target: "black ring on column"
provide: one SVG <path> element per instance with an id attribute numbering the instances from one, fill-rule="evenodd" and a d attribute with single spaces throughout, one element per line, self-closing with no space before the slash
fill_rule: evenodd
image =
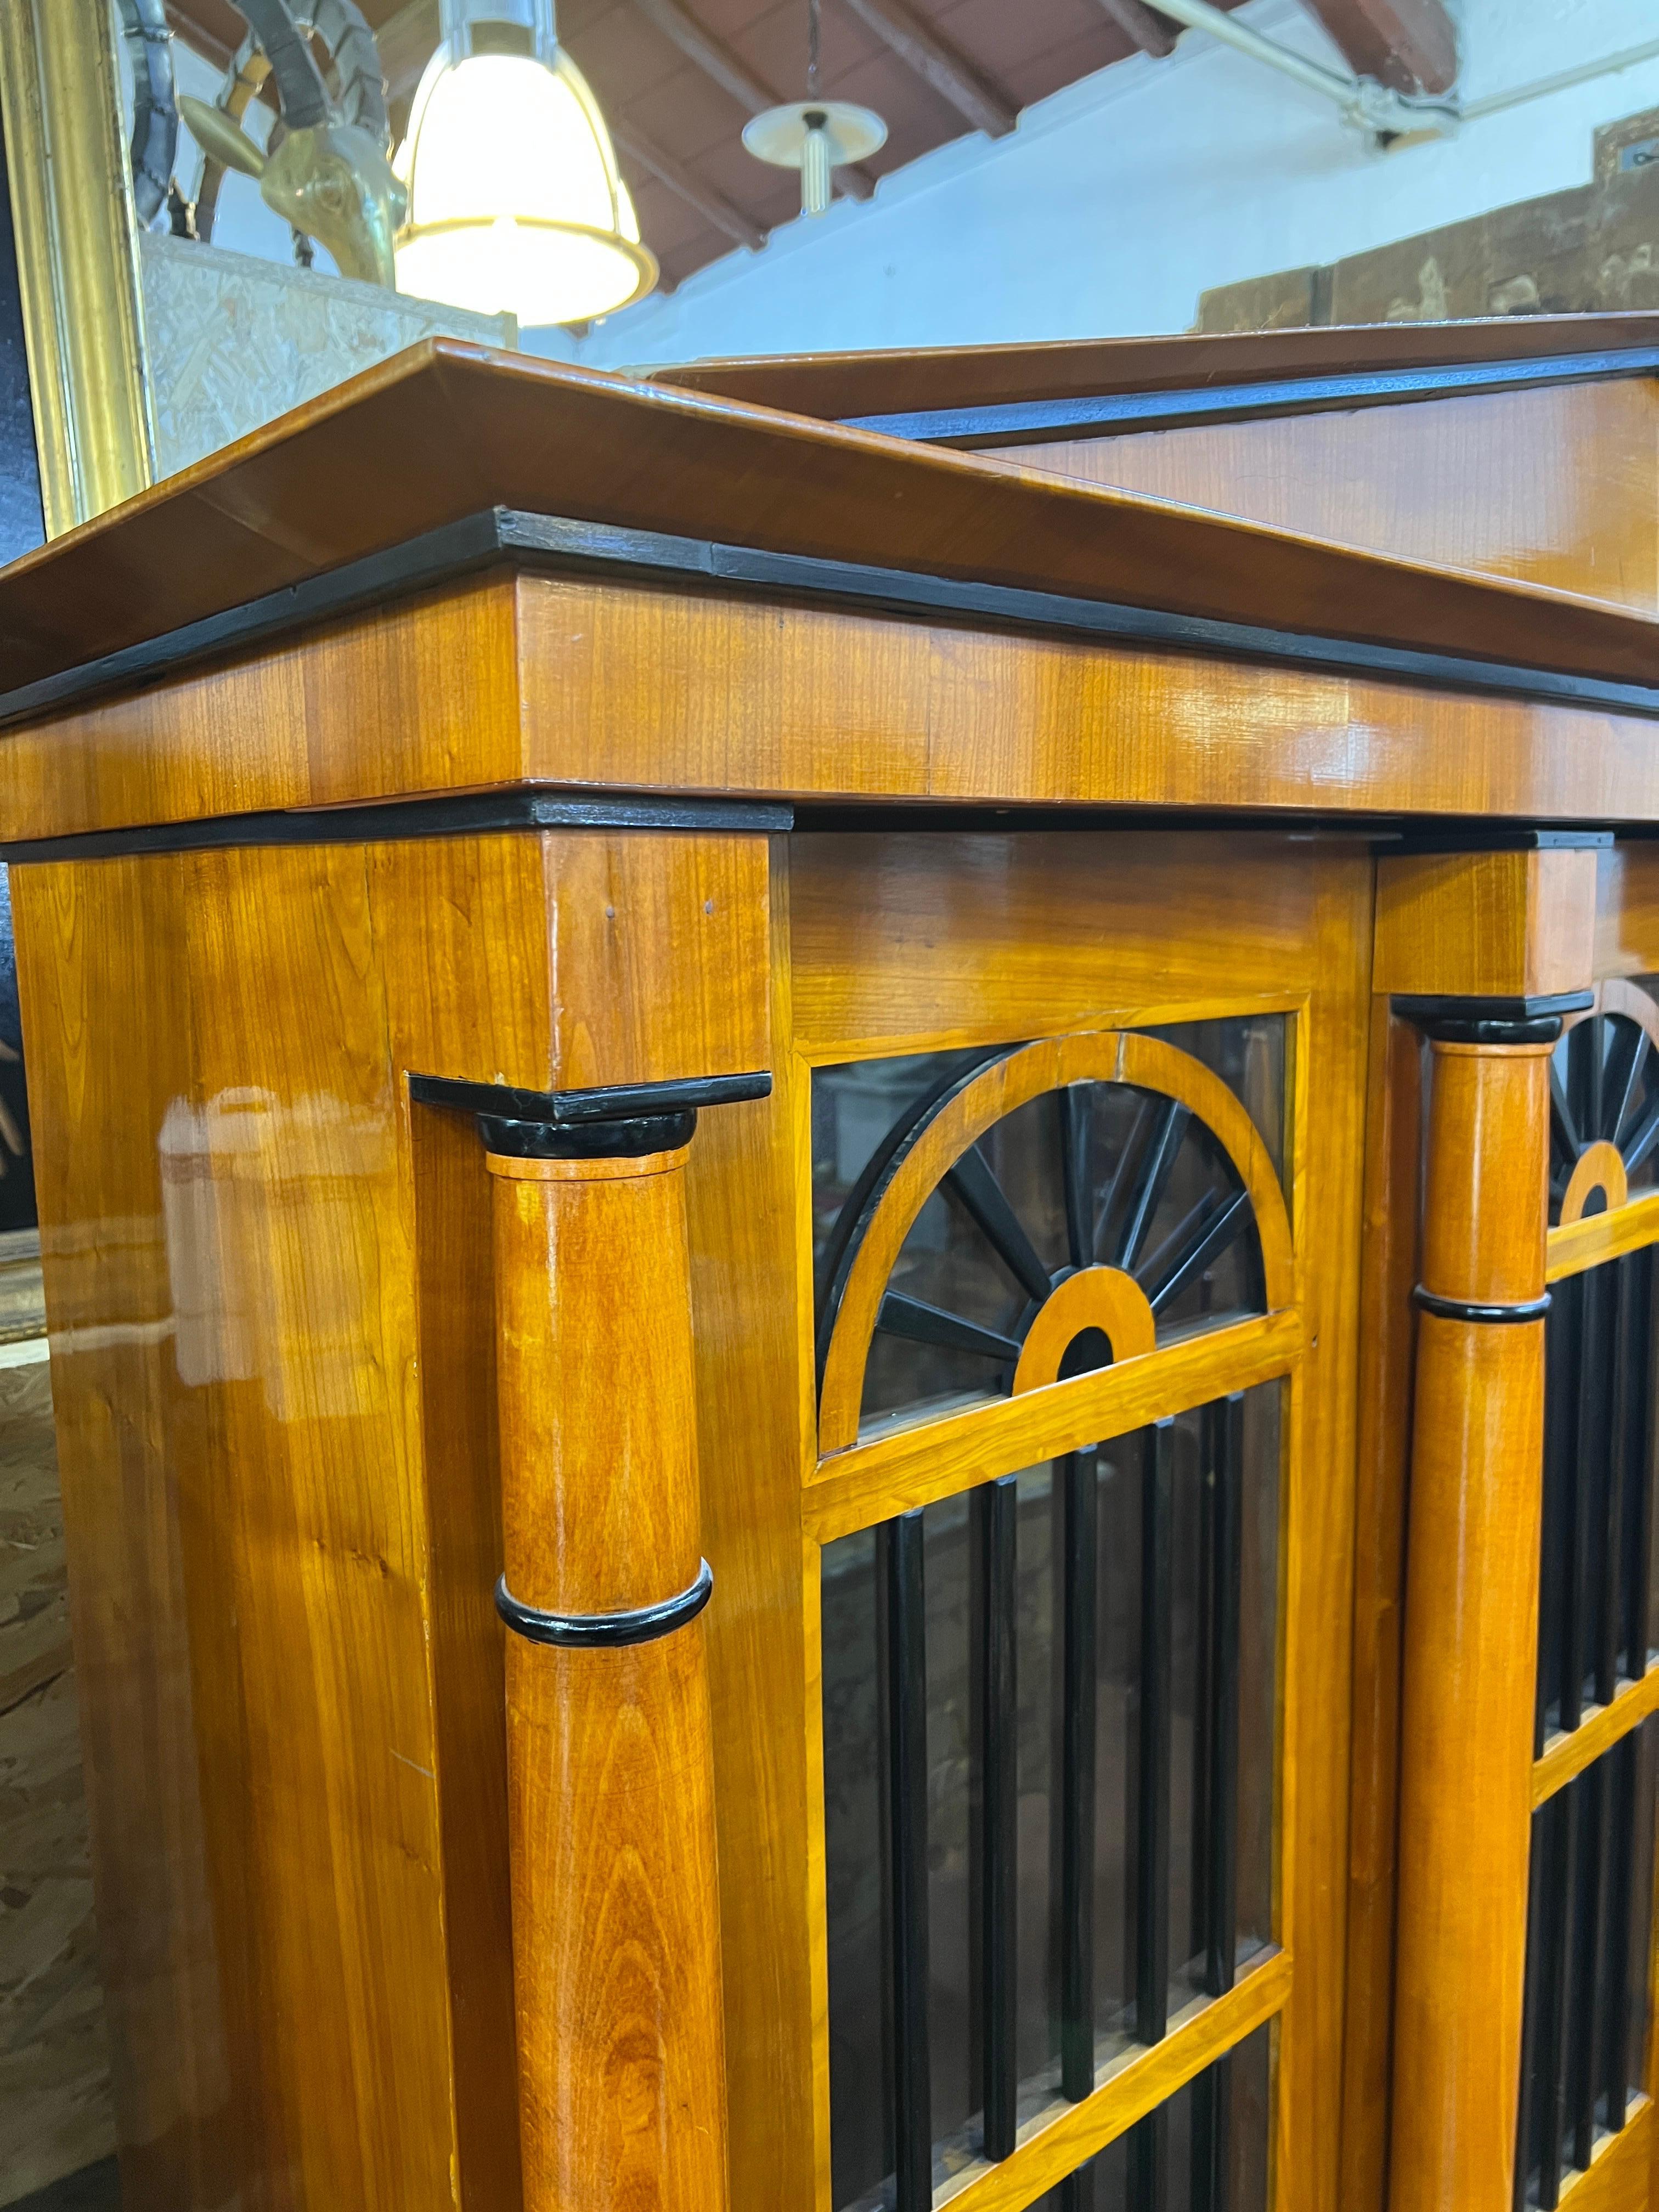
<path id="1" fill-rule="evenodd" d="M 1543 1318 L 1550 1308 L 1553 1295 L 1547 1291 L 1537 1300 L 1515 1304 L 1480 1304 L 1442 1297 L 1419 1285 L 1413 1290 L 1413 1300 L 1422 1311 L 1441 1318 L 1473 1323 L 1491 1324 L 1524 1323 Z"/>
<path id="2" fill-rule="evenodd" d="M 631 1610 L 590 1615 L 561 1614 L 526 1606 L 510 1595 L 503 1573 L 495 1587 L 495 1609 L 507 1628 L 532 1643 L 567 1649 L 605 1650 L 634 1646 L 665 1637 L 696 1619 L 708 1603 L 714 1586 L 713 1572 L 705 1559 L 696 1580 L 688 1589 L 658 1604 Z"/>

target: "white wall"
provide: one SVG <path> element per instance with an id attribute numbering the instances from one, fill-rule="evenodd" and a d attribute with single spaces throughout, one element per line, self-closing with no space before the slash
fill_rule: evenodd
<path id="1" fill-rule="evenodd" d="M 1589 180 L 1593 129 L 1659 101 L 1659 59 L 1467 125 L 1455 140 L 1378 155 L 1318 97 L 1203 35 L 1188 32 L 1168 60 L 1123 62 L 1026 111 L 1013 135 L 994 143 L 977 135 L 941 149 L 884 180 L 869 203 L 838 202 L 824 217 L 786 227 L 757 255 L 741 249 L 701 270 L 671 297 L 642 301 L 574 343 L 574 357 L 598 366 L 647 365 L 710 356 L 1030 340 L 1182 330 L 1192 324 L 1201 289 L 1285 268 L 1328 261 L 1496 207 Z M 1470 101 L 1659 37 L 1656 0 L 1462 0 L 1462 95 Z M 1331 63 L 1336 53 L 1296 0 L 1253 0 L 1243 18 L 1267 33 Z M 563 332 L 530 332 L 526 346 L 567 356 L 574 349 Z"/>

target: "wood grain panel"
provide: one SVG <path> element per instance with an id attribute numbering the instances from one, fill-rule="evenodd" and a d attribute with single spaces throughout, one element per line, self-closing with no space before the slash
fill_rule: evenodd
<path id="1" fill-rule="evenodd" d="M 1109 484 L 1413 558 L 1525 580 L 1651 611 L 1659 602 L 1659 394 L 1649 376 L 1603 383 L 1421 400 L 1341 412 L 1297 414 L 1108 437 L 998 447 L 998 458 L 1086 483 Z"/>
<path id="2" fill-rule="evenodd" d="M 720 1593 L 708 1616 L 719 1831 L 732 2204 L 829 2208 L 829 2116 L 817 1557 L 802 1529 L 802 1482 L 813 1450 L 810 1146 L 804 1141 L 810 1103 L 788 1042 L 791 1023 L 788 880 L 790 840 L 775 840 L 769 989 L 777 1050 L 774 1096 L 701 1116 L 688 1171 L 698 1424 L 702 1449 L 705 1547 Z"/>
<path id="3" fill-rule="evenodd" d="M 1508 2212 L 1512 2196 L 1525 1956 L 1543 1449 L 1544 1322 L 1496 1326 L 1423 1312 L 1418 1322 L 1406 1603 L 1408 1635 L 1401 1711 L 1399 1867 L 1390 2185 L 1393 2201 L 1412 2207 L 1447 2202 L 1479 2212 Z M 1549 1134 L 1548 1046 L 1468 1046 L 1434 1040 L 1425 1179 L 1422 1281 L 1435 1295 L 1458 1301 L 1524 1304 L 1542 1295 Z"/>
<path id="4" fill-rule="evenodd" d="M 734 545 L 1081 595 L 1182 613 L 1301 629 L 1648 682 L 1656 629 L 1650 616 L 1511 580 L 1415 563 L 983 459 L 608 374 L 435 338 L 382 364 L 9 568 L 0 580 L 0 639 L 11 682 L 21 685 L 499 507 Z M 135 589 L 134 580 L 164 576 L 166 594 Z"/>
<path id="5" fill-rule="evenodd" d="M 764 1066 L 765 1036 L 729 966 L 732 913 L 766 915 L 764 866 L 664 841 L 523 836 L 375 846 L 228 851 L 14 871 L 40 1127 L 37 1157 L 76 1614 L 86 1664 L 88 1765 L 126 2191 L 137 2212 L 207 2212 L 242 2186 L 278 2212 L 314 2203 L 495 2212 L 514 2172 L 499 2124 L 512 2077 L 501 1723 L 499 1632 L 488 1617 L 489 1425 L 458 1428 L 491 1385 L 478 1342 L 478 1192 L 428 1115 L 416 1146 L 403 1078 L 408 1070 L 546 1089 L 572 1066 L 600 1081 L 706 1072 L 705 1054 Z M 650 1005 L 618 1011 L 618 975 Z M 559 939 L 590 954 L 558 969 Z"/>
<path id="6" fill-rule="evenodd" d="M 1387 859 L 1379 872 L 1376 987 L 1379 992 L 1430 995 L 1522 997 L 1584 991 L 1592 982 L 1599 854 L 1594 849 L 1406 854 Z"/>
<path id="7" fill-rule="evenodd" d="M 1449 364 L 1659 346 L 1659 316 L 1638 314 L 1553 315 L 1447 324 L 1410 323 L 1233 333 L 1193 333 L 950 348 L 890 349 L 708 361 L 657 372 L 659 382 L 830 419 L 890 411 L 967 407 L 1121 392 L 1174 391 L 1339 373 L 1388 373 Z"/>
<path id="8" fill-rule="evenodd" d="M 1659 756 L 1648 720 L 1162 652 L 620 583 L 526 576 L 515 587 L 517 648 L 509 648 L 495 586 L 459 585 L 453 623 L 473 625 L 467 689 L 425 676 L 452 616 L 417 607 L 385 626 L 341 624 L 330 633 L 328 685 L 307 684 L 294 647 L 246 653 L 218 667 L 9 732 L 0 744 L 0 835 L 24 840 L 241 811 L 412 796 L 521 781 L 586 788 L 986 804 L 1277 810 L 1305 816 L 1497 813 L 1571 822 L 1659 820 Z M 522 685 L 523 701 L 508 728 L 500 702 Z M 417 700 L 420 710 L 389 717 L 386 698 Z"/>
<path id="9" fill-rule="evenodd" d="M 1416 1030 L 1393 1018 L 1385 997 L 1372 1000 L 1364 1143 L 1363 1274 L 1360 1304 L 1346 2007 L 1342 2056 L 1341 2204 L 1356 2211 L 1383 2205 L 1386 2179 L 1393 1991 L 1401 1644 L 1414 1336 L 1410 1291 L 1417 1279 L 1424 1048 Z"/>

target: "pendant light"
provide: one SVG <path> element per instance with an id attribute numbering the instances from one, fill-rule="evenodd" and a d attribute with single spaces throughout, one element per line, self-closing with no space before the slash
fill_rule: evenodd
<path id="1" fill-rule="evenodd" d="M 657 261 L 640 242 L 638 224 L 607 127 L 585 79 L 557 40 L 553 0 L 440 0 L 441 42 L 416 91 L 407 137 L 394 165 L 409 190 L 409 219 L 395 241 L 398 290 L 484 313 L 512 313 L 526 326 L 580 322 L 615 311 L 650 292 L 658 279 Z"/>
<path id="2" fill-rule="evenodd" d="M 802 214 L 817 216 L 826 211 L 830 203 L 832 168 L 863 160 L 884 144 L 888 131 L 883 119 L 870 109 L 852 103 L 819 99 L 820 0 L 808 0 L 807 100 L 803 102 L 781 105 L 757 114 L 743 130 L 744 143 L 751 154 L 769 163 L 801 171 Z"/>

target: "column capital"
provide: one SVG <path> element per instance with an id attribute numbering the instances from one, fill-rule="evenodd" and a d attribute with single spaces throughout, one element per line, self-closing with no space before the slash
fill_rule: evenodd
<path id="1" fill-rule="evenodd" d="M 1416 1025 L 1433 1042 L 1502 1048 L 1551 1046 L 1559 1038 L 1566 1016 L 1591 1009 L 1595 1000 L 1592 988 L 1528 995 L 1395 994 L 1392 1003 L 1396 1016 Z"/>
<path id="2" fill-rule="evenodd" d="M 1508 844 L 1457 846 L 1439 837 L 1378 856 L 1374 988 L 1434 1039 L 1487 1046 L 1553 1042 L 1564 1017 L 1587 1006 L 1594 975 L 1597 873 L 1607 840 L 1600 834 L 1519 833 Z"/>

